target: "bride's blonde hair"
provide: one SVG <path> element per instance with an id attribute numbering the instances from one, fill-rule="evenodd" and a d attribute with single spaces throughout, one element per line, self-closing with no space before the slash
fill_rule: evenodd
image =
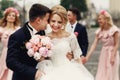
<path id="1" fill-rule="evenodd" d="M 51 11 L 52 10 L 51 16 L 50 14 L 50 18 L 55 14 L 59 15 L 63 21 L 63 28 L 64 30 L 67 23 L 67 11 L 64 7 L 60 5 L 55 5 L 57 6 L 52 7 Z"/>

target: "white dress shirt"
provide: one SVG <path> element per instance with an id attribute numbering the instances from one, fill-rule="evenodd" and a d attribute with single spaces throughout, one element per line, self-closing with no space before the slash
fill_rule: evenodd
<path id="1" fill-rule="evenodd" d="M 30 23 L 28 23 L 28 24 L 30 28 L 28 28 L 32 37 L 34 35 L 38 32 L 34 27 L 32 27 Z M 33 30 L 30 29 L 31 27 L 32 29 Z"/>
<path id="2" fill-rule="evenodd" d="M 74 33 L 75 28 L 77 24 L 77 21 L 72 25 L 68 22 L 66 26 L 66 30 L 67 32 Z M 71 26 L 73 26 L 71 27 Z M 72 28 L 73 27 L 73 28 Z"/>

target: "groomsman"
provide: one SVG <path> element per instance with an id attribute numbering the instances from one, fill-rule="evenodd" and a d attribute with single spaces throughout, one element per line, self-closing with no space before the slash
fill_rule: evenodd
<path id="1" fill-rule="evenodd" d="M 71 8 L 67 10 L 69 11 L 68 12 L 67 15 L 69 23 L 66 28 L 66 31 L 75 33 L 75 34 L 77 37 L 78 42 L 80 47 L 82 51 L 82 55 L 80 56 L 84 56 L 82 57 L 86 56 L 88 48 L 88 38 L 87 34 L 86 27 L 82 25 L 79 23 L 78 24 L 78 20 L 80 20 L 81 16 L 80 18 L 80 13 L 78 9 L 76 8 Z"/>
<path id="2" fill-rule="evenodd" d="M 35 80 L 39 79 L 42 75 L 42 72 L 37 69 L 36 70 L 37 61 L 33 59 L 34 58 L 28 56 L 27 51 L 27 49 L 25 47 L 25 43 L 30 39 L 32 35 L 36 34 L 45 35 L 44 29 L 45 30 L 48 23 L 48 19 L 51 12 L 51 10 L 45 6 L 44 6 L 40 4 L 33 4 L 31 8 L 30 7 L 29 16 L 29 22 L 25 23 L 23 27 L 11 35 L 9 39 L 8 46 L 7 57 L 6 61 L 7 63 L 7 67 L 14 71 L 12 80 Z"/>

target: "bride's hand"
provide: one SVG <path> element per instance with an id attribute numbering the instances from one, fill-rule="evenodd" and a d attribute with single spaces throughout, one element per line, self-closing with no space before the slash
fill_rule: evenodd
<path id="1" fill-rule="evenodd" d="M 41 58 L 37 61 L 40 62 L 46 59 L 44 58 L 46 57 L 41 56 Z"/>

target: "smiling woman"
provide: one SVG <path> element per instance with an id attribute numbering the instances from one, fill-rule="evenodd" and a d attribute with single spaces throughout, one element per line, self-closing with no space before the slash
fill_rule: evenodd
<path id="1" fill-rule="evenodd" d="M 89 51 L 86 56 L 85 61 L 85 62 L 89 60 L 91 55 L 92 55 L 93 51 L 95 50 L 97 46 L 99 41 L 103 42 L 102 43 L 102 46 L 99 59 L 98 67 L 95 80 L 119 80 L 119 51 L 118 53 L 119 43 L 120 31 L 118 27 L 113 23 L 111 15 L 106 11 L 102 10 L 104 11 L 99 12 L 98 18 L 98 22 L 100 27 L 96 30 L 95 35 L 96 33 L 95 37 L 94 42 L 93 42 Z"/>
<path id="2" fill-rule="evenodd" d="M 74 33 L 72 34 L 65 31 L 65 26 L 67 22 L 67 12 L 65 8 L 61 9 L 63 8 L 55 8 L 52 12 L 50 16 L 50 20 L 49 23 L 52 29 L 52 32 L 46 35 L 49 36 L 51 39 L 51 43 L 52 41 L 53 46 L 51 50 L 52 51 L 52 55 L 50 56 L 50 60 L 49 60 L 52 64 L 52 65 L 50 64 L 49 66 L 49 64 L 45 66 L 43 65 L 45 69 L 43 71 L 41 68 L 41 71 L 45 72 L 45 76 L 44 73 L 41 78 L 38 80 L 94 80 L 93 76 L 89 73 L 89 72 L 84 66 L 81 61 L 80 55 L 82 54 L 81 50 L 77 42 L 76 35 L 75 37 Z M 72 54 L 73 54 L 74 58 L 73 57 L 71 61 L 67 55 L 69 54 L 67 53 Z M 40 68 L 44 62 L 43 60 L 43 63 L 39 64 L 38 67 Z"/>
<path id="3" fill-rule="evenodd" d="M 19 25 L 20 25 L 19 14 L 18 10 L 12 7 L 7 8 L 4 12 L 4 17 L 1 19 L 0 24 L 0 38 L 3 45 L 3 48 L 2 53 L 0 59 L 0 67 L 1 65 L 0 70 L 0 80 L 11 80 L 12 76 L 12 71 L 6 67 L 6 61 L 7 47 L 9 36 L 13 33 L 18 29 L 20 28 Z"/>
<path id="4" fill-rule="evenodd" d="M 63 12 L 61 13 L 58 11 L 53 11 L 50 17 L 50 24 L 53 31 L 54 29 L 54 31 L 58 29 L 58 30 L 62 30 L 63 29 L 64 31 L 67 21 L 67 12 L 61 9 L 59 9 Z"/>

